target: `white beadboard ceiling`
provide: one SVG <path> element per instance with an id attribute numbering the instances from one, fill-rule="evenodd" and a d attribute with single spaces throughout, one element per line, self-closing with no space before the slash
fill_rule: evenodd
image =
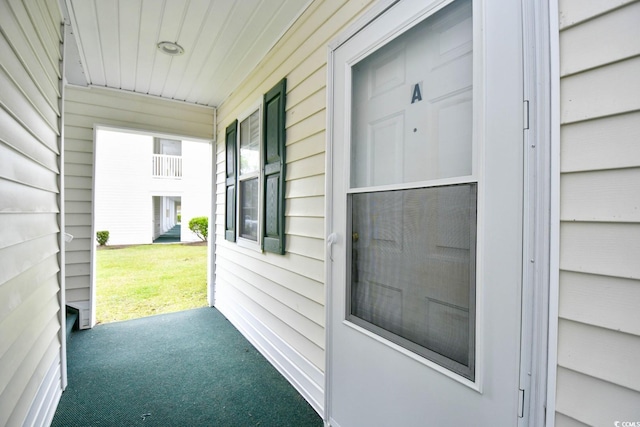
<path id="1" fill-rule="evenodd" d="M 71 26 L 78 49 L 79 61 L 70 61 L 69 69 L 81 67 L 86 84 L 124 90 L 209 106 L 218 106 L 241 82 L 309 4 L 310 0 L 65 0 Z M 158 51 L 156 44 L 161 41 L 176 42 L 186 50 L 183 55 L 171 57 Z M 68 82 L 72 84 L 85 84 L 77 78 L 80 73 L 66 72 Z"/>

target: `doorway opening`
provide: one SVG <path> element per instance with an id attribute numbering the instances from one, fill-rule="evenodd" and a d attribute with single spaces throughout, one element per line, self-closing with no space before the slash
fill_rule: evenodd
<path id="1" fill-rule="evenodd" d="M 96 244 L 93 259 L 95 268 L 92 295 L 94 299 L 97 324 L 131 319 L 207 306 L 207 295 L 208 246 L 206 241 L 188 228 L 189 221 L 196 217 L 209 217 L 211 213 L 211 183 L 212 159 L 210 142 L 186 139 L 178 136 L 136 132 L 109 128 L 97 128 L 95 135 L 94 195 L 94 234 L 108 235 L 105 245 Z"/>
<path id="2" fill-rule="evenodd" d="M 182 239 L 181 206 L 181 196 L 152 196 L 153 202 L 153 244 L 174 243 L 180 243 Z"/>

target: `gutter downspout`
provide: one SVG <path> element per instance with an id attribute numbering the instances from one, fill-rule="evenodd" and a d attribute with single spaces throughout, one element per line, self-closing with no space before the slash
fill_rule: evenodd
<path id="1" fill-rule="evenodd" d="M 209 228 L 208 232 L 209 240 L 207 247 L 208 262 L 207 269 L 207 295 L 208 305 L 211 307 L 215 306 L 215 265 L 216 259 L 215 255 L 216 239 L 216 227 L 215 223 L 216 207 L 216 187 L 217 165 L 216 159 L 217 149 L 217 108 L 213 107 L 213 138 L 210 144 L 211 150 L 211 187 L 210 191 L 211 195 L 211 203 L 209 221 Z"/>

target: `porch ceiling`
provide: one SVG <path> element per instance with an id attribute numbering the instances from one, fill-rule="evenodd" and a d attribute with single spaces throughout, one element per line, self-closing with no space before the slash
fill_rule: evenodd
<path id="1" fill-rule="evenodd" d="M 210 106 L 217 106 L 234 90 L 309 4 L 310 0 L 65 0 L 73 35 L 70 41 L 77 43 L 77 60 L 67 61 L 66 79 L 71 84 L 85 84 L 124 90 Z M 157 50 L 157 44 L 162 41 L 176 42 L 185 49 L 183 55 L 169 56 Z"/>

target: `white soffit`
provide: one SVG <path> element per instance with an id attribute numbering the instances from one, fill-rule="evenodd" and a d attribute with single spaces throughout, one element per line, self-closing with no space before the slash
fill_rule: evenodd
<path id="1" fill-rule="evenodd" d="M 209 106 L 217 106 L 236 88 L 306 8 L 311 0 L 66 0 L 72 27 L 88 85 L 113 88 Z M 157 49 L 157 44 L 163 41 L 175 42 L 184 48 L 184 55 L 166 56 Z"/>

